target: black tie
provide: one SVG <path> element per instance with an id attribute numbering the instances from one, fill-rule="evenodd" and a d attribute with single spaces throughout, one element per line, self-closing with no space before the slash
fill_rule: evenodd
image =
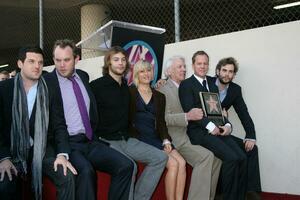
<path id="1" fill-rule="evenodd" d="M 208 92 L 207 87 L 207 85 L 206 80 L 203 80 L 202 84 L 205 89 L 205 92 Z"/>

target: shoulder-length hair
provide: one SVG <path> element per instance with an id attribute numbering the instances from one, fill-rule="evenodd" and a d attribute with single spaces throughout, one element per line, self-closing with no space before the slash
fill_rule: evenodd
<path id="1" fill-rule="evenodd" d="M 106 53 L 104 59 L 104 65 L 102 71 L 103 76 L 108 74 L 109 72 L 109 68 L 111 65 L 111 60 L 112 56 L 116 54 L 121 53 L 125 56 L 126 62 L 126 68 L 124 72 L 124 74 L 126 74 L 130 67 L 130 62 L 129 64 L 127 53 L 124 49 L 119 46 L 113 46 L 115 47 L 111 47 Z"/>

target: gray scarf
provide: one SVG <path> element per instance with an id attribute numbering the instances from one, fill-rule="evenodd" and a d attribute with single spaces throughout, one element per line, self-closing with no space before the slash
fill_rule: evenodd
<path id="1" fill-rule="evenodd" d="M 14 164 L 15 163 L 20 164 L 25 174 L 27 174 L 27 161 L 29 156 L 30 146 L 29 119 L 28 115 L 27 96 L 23 84 L 22 78 L 19 72 L 16 76 L 14 82 L 14 88 L 12 108 L 11 142 L 11 151 Z M 49 119 L 49 103 L 48 90 L 45 82 L 42 76 L 38 81 L 37 89 L 36 102 L 36 109 L 35 113 L 34 132 L 33 154 L 32 169 L 32 184 L 36 199 L 42 199 L 42 161 L 45 154 L 46 148 L 47 138 L 47 134 Z"/>

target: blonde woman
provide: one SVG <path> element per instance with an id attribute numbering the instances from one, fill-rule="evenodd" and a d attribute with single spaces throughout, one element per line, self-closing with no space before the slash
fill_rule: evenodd
<path id="1" fill-rule="evenodd" d="M 185 161 L 183 158 L 171 144 L 171 139 L 168 133 L 165 120 L 165 96 L 161 93 L 151 88 L 150 84 L 153 77 L 153 73 L 151 63 L 141 60 L 135 64 L 133 72 L 133 81 L 134 85 L 130 88 L 131 99 L 130 108 L 130 131 L 139 139 L 144 142 L 164 151 L 169 157 L 166 167 L 168 169 L 165 179 L 166 198 L 169 200 L 179 200 L 183 199 L 186 178 Z"/>

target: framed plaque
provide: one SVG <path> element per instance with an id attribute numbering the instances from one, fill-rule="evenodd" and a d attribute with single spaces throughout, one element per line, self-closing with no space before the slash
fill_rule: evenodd
<path id="1" fill-rule="evenodd" d="M 222 109 L 221 104 L 218 93 L 205 92 L 201 92 L 199 93 L 203 111 L 205 117 L 206 117 L 211 121 L 217 126 L 223 126 L 225 123 L 224 118 L 222 114 Z"/>

